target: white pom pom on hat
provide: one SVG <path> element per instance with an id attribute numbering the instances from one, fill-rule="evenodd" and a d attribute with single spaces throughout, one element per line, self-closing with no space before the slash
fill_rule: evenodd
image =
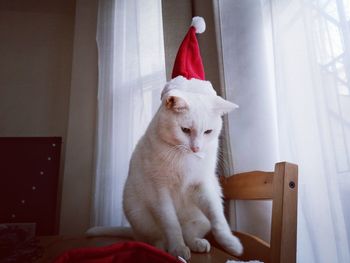
<path id="1" fill-rule="evenodd" d="M 203 17 L 195 16 L 197 17 L 193 17 L 192 20 L 191 26 L 195 27 L 197 35 L 198 34 L 200 34 L 204 32 L 206 28 L 206 26 L 205 21 Z"/>

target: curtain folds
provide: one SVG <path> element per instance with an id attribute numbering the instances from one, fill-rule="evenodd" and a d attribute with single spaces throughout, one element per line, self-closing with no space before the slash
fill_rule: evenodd
<path id="1" fill-rule="evenodd" d="M 118 226 L 127 224 L 122 207 L 122 195 L 124 183 L 128 172 L 129 161 L 134 147 L 147 126 L 153 114 L 160 102 L 160 92 L 165 82 L 164 51 L 161 6 L 161 0 L 140 1 L 134 0 L 99 0 L 97 36 L 99 78 L 98 79 L 98 115 L 96 133 L 96 140 L 95 173 L 93 185 L 92 216 L 91 224 L 105 226 L 111 225 Z"/>
<path id="2" fill-rule="evenodd" d="M 300 185 L 299 196 L 298 257 L 301 262 L 350 262 L 349 251 L 349 207 L 346 201 L 350 196 L 350 164 L 349 160 L 350 140 L 350 97 L 348 80 L 350 71 L 349 57 L 350 45 L 349 39 L 350 3 L 342 0 L 332 1 L 279 1 L 273 0 L 271 5 L 272 9 L 274 49 L 275 60 L 276 92 L 278 100 L 277 106 L 280 141 L 280 158 L 289 160 L 299 164 L 300 175 L 298 180 Z"/>
<path id="3" fill-rule="evenodd" d="M 347 203 L 350 197 L 350 87 L 349 83 L 350 71 L 350 2 L 343 0 L 318 1 L 288 0 L 239 0 L 233 1 L 219 0 L 221 30 L 225 71 L 225 83 L 229 99 L 239 104 L 240 108 L 230 116 L 230 131 L 234 160 L 235 172 L 256 169 L 271 170 L 275 162 L 287 160 L 299 164 L 298 245 L 298 262 L 350 262 L 349 250 L 350 226 L 350 209 Z M 268 234 L 264 230 L 269 223 L 268 212 L 269 204 L 241 204 L 237 203 L 237 227 L 259 235 L 266 239 Z M 257 217 L 264 219 L 266 224 L 258 227 L 254 223 Z"/>

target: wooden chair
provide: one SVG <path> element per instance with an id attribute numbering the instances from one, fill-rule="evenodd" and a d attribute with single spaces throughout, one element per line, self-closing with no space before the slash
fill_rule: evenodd
<path id="1" fill-rule="evenodd" d="M 272 215 L 270 244 L 250 234 L 238 232 L 234 232 L 240 239 L 244 247 L 244 254 L 238 259 L 243 260 L 259 260 L 265 263 L 296 263 L 297 217 L 297 202 L 298 180 L 298 169 L 297 165 L 285 162 L 276 163 L 274 172 L 268 172 L 256 171 L 238 174 L 230 177 L 224 177 L 220 178 L 223 190 L 225 201 L 234 200 L 272 200 Z"/>
<path id="2" fill-rule="evenodd" d="M 237 174 L 234 176 L 226 178 L 221 178 L 224 194 L 226 201 L 234 199 L 239 200 L 265 200 L 272 199 L 273 203 L 272 211 L 271 244 L 268 244 L 262 240 L 254 236 L 244 233 L 234 232 L 242 241 L 244 248 L 244 254 L 237 259 L 244 260 L 259 260 L 265 263 L 296 263 L 296 237 L 297 215 L 297 191 L 298 187 L 297 180 L 297 166 L 289 163 L 277 163 L 274 172 L 263 172 L 259 171 Z M 93 238 L 81 237 L 48 236 L 50 237 L 40 237 L 40 244 L 43 249 L 43 257 L 37 263 L 51 262 L 60 254 L 69 249 L 83 247 L 105 246 L 117 242 L 130 241 L 130 239 L 111 237 L 97 237 Z M 208 237 L 212 245 L 210 253 L 192 253 L 190 263 L 223 263 L 233 257 L 223 251 L 223 250 L 212 238 Z"/>

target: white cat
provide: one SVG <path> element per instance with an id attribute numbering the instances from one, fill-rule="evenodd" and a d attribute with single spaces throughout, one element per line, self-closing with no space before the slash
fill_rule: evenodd
<path id="1" fill-rule="evenodd" d="M 146 132 L 137 145 L 133 153 L 130 163 L 129 174 L 125 185 L 123 203 L 125 214 L 131 225 L 135 239 L 149 243 L 163 249 L 176 256 L 180 256 L 185 259 L 190 259 L 190 250 L 194 252 L 209 252 L 211 244 L 203 237 L 211 230 L 216 240 L 220 244 L 230 253 L 237 255 L 242 254 L 243 248 L 238 238 L 232 235 L 228 224 L 224 216 L 222 202 L 222 194 L 216 173 L 218 145 L 218 139 L 222 126 L 222 116 L 238 106 L 217 96 L 209 81 L 193 79 L 188 80 L 178 75 L 167 84 L 162 93 L 162 104 L 150 124 Z M 89 235 L 118 234 L 118 229 L 94 228 L 88 231 Z"/>

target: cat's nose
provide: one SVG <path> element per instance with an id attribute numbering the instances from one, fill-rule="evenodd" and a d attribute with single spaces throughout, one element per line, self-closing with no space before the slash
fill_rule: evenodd
<path id="1" fill-rule="evenodd" d="M 199 152 L 199 147 L 197 146 L 191 146 L 191 150 L 195 153 Z"/>

